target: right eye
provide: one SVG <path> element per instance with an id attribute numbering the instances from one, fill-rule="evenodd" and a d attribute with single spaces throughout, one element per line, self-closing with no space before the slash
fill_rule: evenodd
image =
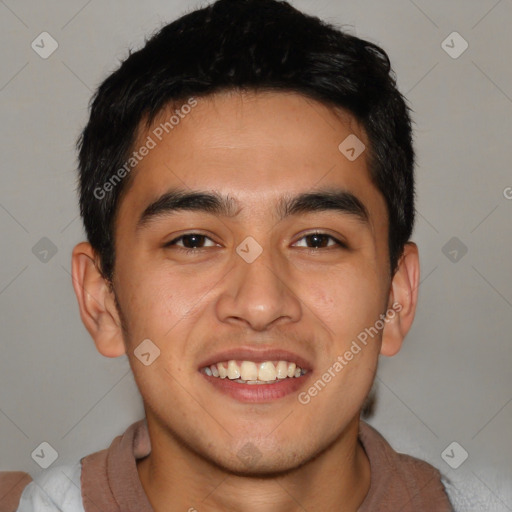
<path id="1" fill-rule="evenodd" d="M 206 240 L 210 240 L 213 244 L 213 246 L 218 245 L 208 237 L 200 233 L 187 233 L 176 238 L 172 240 L 164 245 L 165 248 L 175 246 L 182 250 L 184 250 L 188 253 L 193 252 L 197 252 L 206 247 L 196 247 L 203 244 Z"/>

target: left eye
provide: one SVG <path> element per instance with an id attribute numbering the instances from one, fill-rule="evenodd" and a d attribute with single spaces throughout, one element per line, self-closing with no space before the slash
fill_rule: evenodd
<path id="1" fill-rule="evenodd" d="M 346 245 L 339 240 L 330 235 L 323 233 L 311 233 L 303 236 L 300 240 L 307 240 L 307 239 L 311 240 L 314 245 L 319 245 L 322 247 L 313 247 L 316 248 L 329 247 L 329 245 L 325 245 L 325 243 L 328 243 L 329 239 L 335 242 L 330 246 L 338 246 L 346 248 Z"/>

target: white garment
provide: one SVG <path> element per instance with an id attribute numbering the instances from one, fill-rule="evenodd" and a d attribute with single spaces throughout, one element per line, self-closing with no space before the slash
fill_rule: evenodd
<path id="1" fill-rule="evenodd" d="M 48 468 L 35 477 L 24 489 L 21 495 L 19 505 L 16 512 L 85 512 L 83 507 L 80 478 L 81 474 L 81 463 L 80 462 L 70 465 L 62 465 Z"/>

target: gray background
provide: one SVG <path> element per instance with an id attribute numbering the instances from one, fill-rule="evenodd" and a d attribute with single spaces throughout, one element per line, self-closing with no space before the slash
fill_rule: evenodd
<path id="1" fill-rule="evenodd" d="M 511 123 L 512 115 L 512 0 L 458 1 L 395 0 L 375 1 L 294 0 L 293 5 L 344 27 L 351 33 L 379 44 L 388 52 L 401 89 L 414 109 L 418 186 L 417 223 L 413 237 L 420 249 L 422 273 L 417 318 L 400 354 L 392 358 L 381 357 L 378 379 L 378 399 L 375 415 L 369 420 L 396 449 L 427 460 L 452 479 L 464 495 L 457 508 L 466 511 L 512 511 L 512 379 L 511 364 L 512 310 L 512 221 Z M 201 4 L 188 1 L 152 0 L 141 2 L 82 0 L 65 1 L 0 0 L 0 108 L 2 120 L 0 194 L 1 263 L 0 268 L 0 470 L 25 470 L 35 477 L 41 470 L 30 455 L 43 440 L 51 444 L 60 456 L 55 464 L 68 464 L 85 455 L 104 448 L 131 423 L 144 416 L 142 405 L 126 356 L 111 359 L 100 356 L 81 322 L 70 278 L 71 248 L 84 237 L 77 209 L 75 141 L 86 120 L 88 102 L 95 88 L 127 55 L 127 47 L 138 48 L 160 25 Z M 48 31 L 60 46 L 48 59 L 42 59 L 30 46 L 42 31 Z M 449 466 L 440 454 L 455 440 L 470 455 L 456 470 Z M 441 43 L 456 30 L 470 45 L 457 59 L 448 55 Z M 463 452 L 458 446 L 449 456 L 457 461 Z M 58 250 L 53 256 L 48 241 L 39 242 L 45 236 Z"/>

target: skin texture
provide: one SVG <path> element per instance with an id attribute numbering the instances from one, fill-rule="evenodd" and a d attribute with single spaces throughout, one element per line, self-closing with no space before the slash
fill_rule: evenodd
<path id="1" fill-rule="evenodd" d="M 109 358 L 127 354 L 144 403 L 152 447 L 151 455 L 137 462 L 137 471 L 154 510 L 244 511 L 357 510 L 371 485 L 369 461 L 357 438 L 360 410 L 374 380 L 379 354 L 391 356 L 398 352 L 415 316 L 419 278 L 418 246 L 408 242 L 393 280 L 388 274 L 388 218 L 384 199 L 369 179 L 365 153 L 351 163 L 337 147 L 352 132 L 369 147 L 365 133 L 353 117 L 297 94 L 228 92 L 197 99 L 198 105 L 138 164 L 116 218 L 116 258 L 113 291 L 99 273 L 97 256 L 86 241 L 74 247 L 72 265 L 73 281 L 83 321 L 101 354 Z M 219 392 L 197 372 L 202 359 L 218 351 L 242 346 L 280 348 L 299 354 L 310 362 L 313 372 L 304 391 L 346 352 L 359 333 L 372 326 L 396 301 L 402 307 L 352 360 L 306 406 L 297 401 L 298 392 L 267 403 L 245 404 Z M 153 219 L 144 229 L 136 230 L 137 220 L 148 204 L 174 186 L 226 193 L 240 202 L 236 218 L 186 211 Z M 327 211 L 295 215 L 278 222 L 273 212 L 277 201 L 283 194 L 293 195 L 326 186 L 344 187 L 357 196 L 370 212 L 369 228 L 350 215 Z M 208 236 L 196 254 L 184 254 L 176 245 L 164 248 L 164 244 L 193 231 Z M 160 356 L 149 366 L 142 365 L 132 352 L 147 337 L 160 348 Z M 254 262 L 246 263 L 235 250 L 248 235 L 254 238 L 264 250 Z M 256 447 L 260 456 L 248 466 L 236 455 L 247 442 Z M 336 246 L 330 238 L 319 244 L 305 237 L 316 229 L 347 243 L 348 249 Z M 136 148 L 152 133 L 141 131 Z M 155 126 L 172 115 L 169 110 L 155 121 Z"/>

